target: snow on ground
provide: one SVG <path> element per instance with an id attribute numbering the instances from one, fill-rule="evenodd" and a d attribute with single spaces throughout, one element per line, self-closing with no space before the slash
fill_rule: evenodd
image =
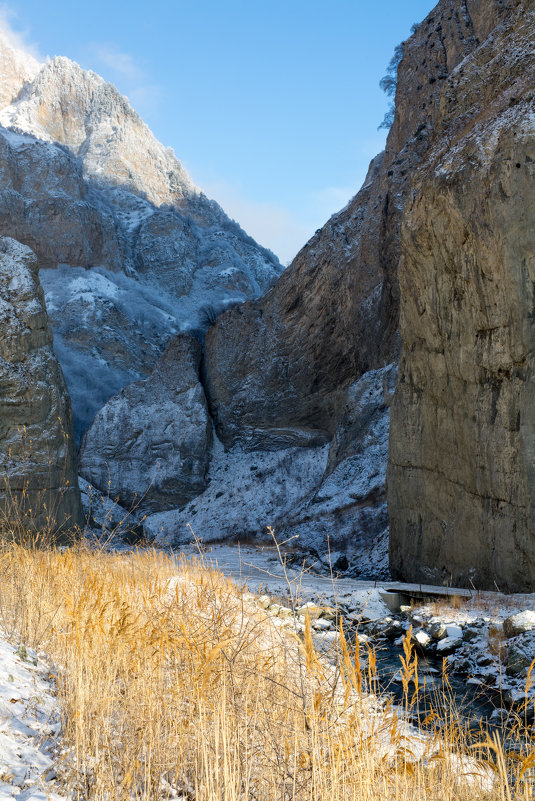
<path id="1" fill-rule="evenodd" d="M 54 685 L 50 679 L 50 669 L 36 653 L 22 646 L 17 648 L 0 638 L 0 800 L 16 798 L 20 801 L 58 801 L 62 797 L 55 793 L 54 747 L 61 728 L 59 707 L 54 692 Z"/>

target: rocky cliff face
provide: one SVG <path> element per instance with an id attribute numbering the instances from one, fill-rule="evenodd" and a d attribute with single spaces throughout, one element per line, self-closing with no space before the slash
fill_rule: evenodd
<path id="1" fill-rule="evenodd" d="M 0 232 L 29 245 L 37 254 L 42 268 L 41 275 L 58 353 L 72 398 L 78 434 L 82 434 L 107 399 L 133 380 L 148 376 L 169 339 L 183 329 L 206 328 L 203 306 L 216 309 L 259 295 L 270 286 L 283 269 L 276 258 L 249 237 L 194 185 L 173 152 L 159 143 L 116 88 L 65 58 L 56 58 L 46 64 L 18 73 L 18 97 L 0 111 L 0 208 Z M 8 43 L 0 39 L 0 58 L 15 65 L 20 61 Z"/>
<path id="2" fill-rule="evenodd" d="M 154 512 L 186 504 L 205 489 L 212 441 L 212 424 L 208 414 L 204 392 L 199 382 L 199 370 L 202 348 L 198 341 L 186 335 L 178 335 L 167 347 L 149 378 L 140 382 L 133 382 L 101 409 L 83 440 L 80 452 L 80 473 L 92 485 L 106 491 L 112 499 L 118 498 L 126 508 Z"/>
<path id="3" fill-rule="evenodd" d="M 294 446 L 321 448 L 330 441 L 329 456 L 321 479 L 276 526 L 287 536 L 290 530 L 318 550 L 325 549 L 327 537 L 353 558 L 384 565 L 387 526 L 385 477 L 389 406 L 395 369 L 389 365 L 399 357 L 399 284 L 400 234 L 406 203 L 412 192 L 412 176 L 443 127 L 442 95 L 446 82 L 502 18 L 507 18 L 515 4 L 493 0 L 465 2 L 442 0 L 403 46 L 403 58 L 399 68 L 395 118 L 384 153 L 373 160 L 361 191 L 313 237 L 266 295 L 223 314 L 207 333 L 202 376 L 217 432 L 225 447 L 258 454 L 267 450 L 279 453 Z M 197 520 L 204 520 L 207 513 L 201 497 L 194 502 Z M 179 514 L 170 529 L 175 530 L 184 522 Z"/>
<path id="4" fill-rule="evenodd" d="M 391 527 L 391 567 L 393 575 L 416 580 L 533 591 L 535 571 L 535 497 L 534 331 L 535 229 L 535 59 L 535 9 L 532 2 L 478 3 L 471 5 L 477 45 L 444 82 L 436 104 L 436 133 L 427 156 L 415 174 L 411 201 L 406 210 L 402 234 L 401 291 L 401 332 L 403 344 L 399 383 L 393 405 L 388 489 Z"/>
<path id="5" fill-rule="evenodd" d="M 397 274 L 400 251 L 399 232 L 405 201 L 410 191 L 412 173 L 426 153 L 437 125 L 443 83 L 464 57 L 474 49 L 489 24 L 489 15 L 495 20 L 508 13 L 509 4 L 496 0 L 462 3 L 457 0 L 442 0 L 404 45 L 404 56 L 399 68 L 395 118 L 384 152 L 372 162 L 362 190 L 311 239 L 267 295 L 222 316 L 207 336 L 204 369 L 208 397 L 219 434 L 227 445 L 238 441 L 250 447 L 267 443 L 272 429 L 290 428 L 295 441 L 309 442 L 310 435 L 332 437 L 338 393 L 367 371 L 381 367 L 399 357 L 399 291 Z"/>
<path id="6" fill-rule="evenodd" d="M 68 528 L 81 522 L 81 508 L 76 474 L 71 410 L 62 373 L 53 351 L 42 289 L 39 283 L 37 259 L 30 249 L 11 239 L 1 237 L 0 242 L 0 325 L 2 333 L 0 346 L 0 481 L 1 527 L 13 519 L 22 520 L 23 527 Z"/>

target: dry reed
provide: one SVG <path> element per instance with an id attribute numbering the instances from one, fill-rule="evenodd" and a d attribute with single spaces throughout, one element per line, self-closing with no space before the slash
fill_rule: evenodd
<path id="1" fill-rule="evenodd" d="M 414 737 L 391 704 L 368 695 L 375 667 L 371 651 L 366 672 L 341 630 L 338 666 L 330 666 L 315 652 L 308 617 L 303 638 L 274 626 L 266 613 L 244 601 L 234 584 L 205 564 L 180 562 L 158 552 L 114 554 L 77 547 L 45 551 L 9 543 L 0 549 L 0 626 L 10 638 L 46 652 L 55 665 L 63 725 L 62 748 L 57 771 L 65 791 L 75 798 L 107 800 L 180 798 L 201 801 L 332 801 L 336 800 L 464 801 L 532 798 L 527 776 L 534 760 L 530 750 L 511 760 L 496 739 L 480 745 L 469 758 L 458 726 L 424 737 Z M 408 706 L 417 702 L 418 667 L 408 638 L 405 645 L 403 672 Z M 496 778 L 491 789 L 487 778 Z"/>

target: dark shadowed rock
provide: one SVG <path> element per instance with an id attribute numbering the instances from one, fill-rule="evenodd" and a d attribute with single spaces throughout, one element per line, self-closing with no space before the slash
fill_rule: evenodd
<path id="1" fill-rule="evenodd" d="M 0 238 L 0 400 L 0 481 L 1 527 L 17 519 L 23 527 L 55 529 L 72 527 L 82 522 L 80 498 L 76 477 L 71 409 L 62 373 L 53 351 L 42 289 L 39 282 L 37 259 L 30 249 L 12 239 Z"/>
<path id="2" fill-rule="evenodd" d="M 212 434 L 204 393 L 198 379 L 201 345 L 189 335 L 179 335 L 171 341 L 149 378 L 131 384 L 102 408 L 84 438 L 80 453 L 80 474 L 95 487 L 128 508 L 135 505 L 144 510 L 157 511 L 182 506 L 205 489 Z"/>

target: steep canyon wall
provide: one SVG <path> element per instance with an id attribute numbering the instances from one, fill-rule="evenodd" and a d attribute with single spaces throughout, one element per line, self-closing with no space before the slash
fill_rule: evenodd
<path id="1" fill-rule="evenodd" d="M 390 518 L 390 560 L 392 575 L 408 579 L 514 590 L 533 590 L 535 581 L 535 387 L 534 380 L 535 304 L 535 8 L 532 2 L 501 4 L 508 11 L 495 19 L 485 13 L 491 3 L 474 4 L 487 33 L 478 46 L 445 81 L 438 102 L 436 132 L 424 161 L 415 172 L 410 202 L 406 206 L 402 230 L 402 256 L 400 268 L 402 354 L 398 385 L 392 408 L 388 486 Z"/>

